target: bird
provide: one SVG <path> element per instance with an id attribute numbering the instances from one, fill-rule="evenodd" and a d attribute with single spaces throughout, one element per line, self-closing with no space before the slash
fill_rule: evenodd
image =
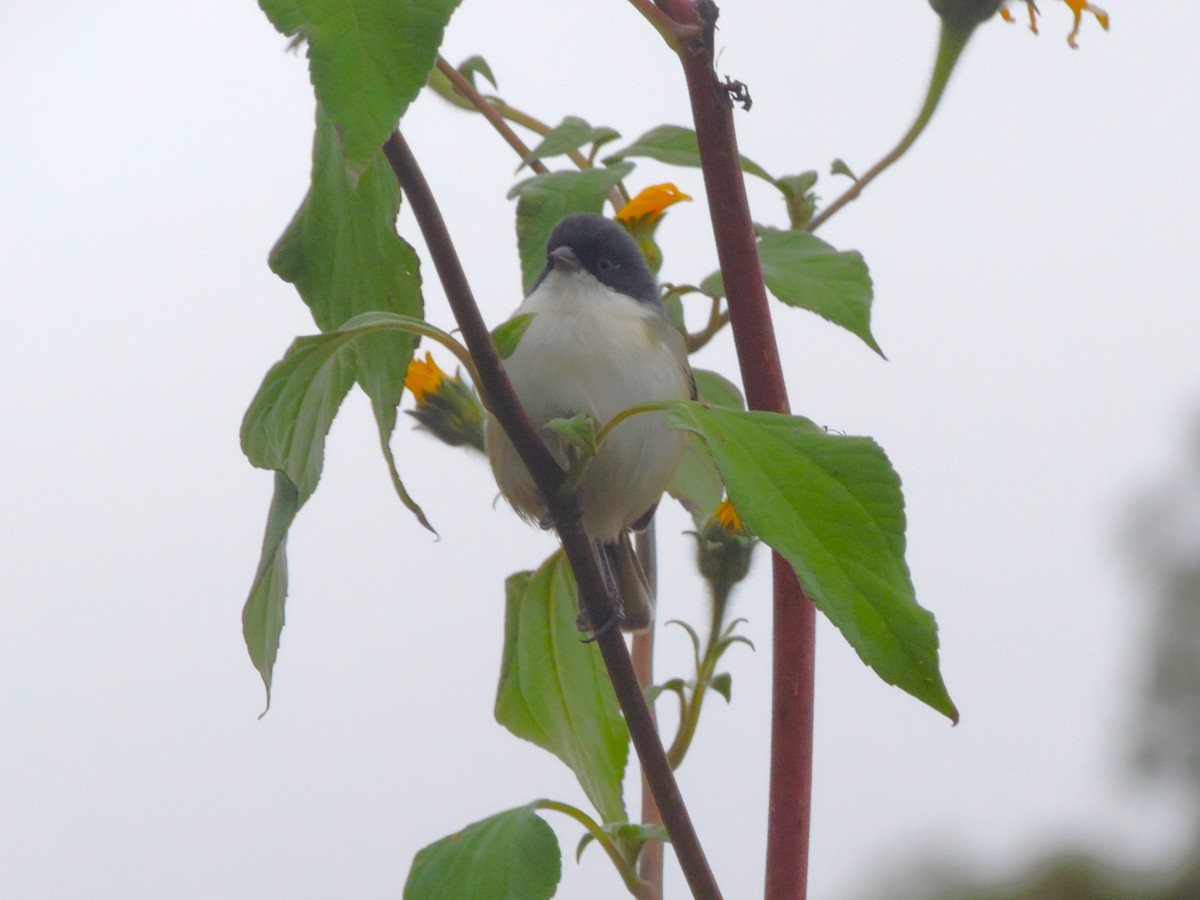
<path id="1" fill-rule="evenodd" d="M 568 452 L 548 422 L 587 414 L 599 429 L 625 409 L 648 402 L 696 399 L 697 393 L 683 337 L 669 321 L 655 279 L 636 242 L 619 223 L 596 214 L 571 214 L 559 221 L 547 241 L 545 267 L 512 317 L 530 316 L 518 343 L 503 364 L 519 401 L 560 465 L 568 466 Z M 596 546 L 604 578 L 615 590 L 621 605 L 615 616 L 623 630 L 633 632 L 648 630 L 654 619 L 654 596 L 633 550 L 630 535 L 647 527 L 684 454 L 687 435 L 664 424 L 662 411 L 634 415 L 614 426 L 585 470 L 577 488 L 583 530 Z M 548 506 L 497 420 L 490 416 L 486 431 L 486 450 L 501 493 L 521 517 L 549 528 Z M 585 631 L 602 630 L 613 623 L 591 623 L 581 611 L 578 626 Z"/>

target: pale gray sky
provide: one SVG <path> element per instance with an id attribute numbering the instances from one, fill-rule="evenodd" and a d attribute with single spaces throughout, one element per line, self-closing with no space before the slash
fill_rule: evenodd
<path id="1" fill-rule="evenodd" d="M 392 496 L 365 401 L 352 395 L 332 431 L 323 483 L 296 523 L 290 545 L 292 588 L 270 715 L 240 636 L 240 610 L 256 562 L 272 479 L 244 462 L 236 439 L 241 416 L 262 376 L 296 335 L 314 330 L 301 302 L 264 262 L 306 189 L 313 106 L 305 70 L 251 1 L 10 5 L 0 41 L 0 250 L 4 306 L 0 602 L 0 876 L 7 897 L 396 897 L 417 849 L 479 818 L 542 796 L 584 803 L 570 773 L 545 753 L 508 735 L 491 717 L 502 630 L 504 575 L 539 563 L 553 545 L 497 504 L 485 465 L 401 427 L 393 443 L 409 485 L 443 535 L 435 544 Z M 1071 15 L 1060 2 L 1043 3 L 1042 36 L 992 22 L 975 39 L 930 130 L 911 156 L 821 231 L 829 242 L 864 252 L 876 282 L 875 333 L 890 363 L 812 315 L 777 309 L 794 409 L 825 425 L 878 438 L 904 478 L 914 583 L 941 623 L 944 675 L 964 718 L 958 728 L 876 679 L 828 626 L 819 635 L 812 897 L 849 897 L 878 870 L 940 847 L 999 869 L 1067 836 L 1136 862 L 1169 855 L 1180 838 L 1177 813 L 1120 778 L 1145 608 L 1116 539 L 1127 503 L 1177 461 L 1200 396 L 1197 225 L 1197 21 L 1184 0 L 1115 4 L 1110 34 L 1087 20 L 1078 52 L 1065 46 Z M 920 101 L 937 22 L 923 2 L 785 5 L 748 0 L 723 10 L 720 70 L 749 84 L 755 108 L 737 117 L 742 151 L 776 174 L 822 169 L 836 156 L 861 171 L 894 142 Z M 678 65 L 626 3 L 465 3 L 448 30 L 446 56 L 487 55 L 509 100 L 551 120 L 574 113 L 633 137 L 656 124 L 689 122 Z M 710 704 L 680 781 L 727 898 L 760 893 L 765 826 L 769 592 L 764 554 L 735 604 L 760 652 L 732 651 L 733 705 Z M 405 120 L 490 321 L 500 322 L 520 300 L 509 189 L 516 161 L 479 120 L 424 96 Z M 697 280 L 715 267 L 705 208 L 700 201 L 673 209 L 662 231 L 668 280 Z M 660 523 L 666 566 L 686 573 L 663 589 L 663 615 L 702 620 L 684 514 L 672 507 Z M 578 829 L 553 819 L 565 847 L 563 898 L 617 897 L 621 887 L 599 852 L 571 861 Z M 630 187 L 670 179 L 700 198 L 700 173 L 643 165 Z M 669 630 L 661 642 L 660 675 L 685 674 L 686 640 Z M 758 219 L 782 223 L 784 210 L 769 189 L 751 185 Z M 728 342 L 703 352 L 696 364 L 734 372 Z M 433 282 L 428 317 L 444 327 L 451 319 Z M 824 175 L 817 191 L 830 200 L 843 184 Z M 424 255 L 410 218 L 400 226 Z M 667 895 L 684 895 L 673 869 Z"/>

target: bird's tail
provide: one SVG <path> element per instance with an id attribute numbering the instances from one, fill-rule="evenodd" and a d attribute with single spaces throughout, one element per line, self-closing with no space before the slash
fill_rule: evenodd
<path id="1" fill-rule="evenodd" d="M 601 545 L 602 552 L 614 582 L 622 607 L 621 626 L 624 631 L 636 633 L 647 630 L 653 624 L 655 612 L 655 598 L 633 548 L 629 531 L 624 531 L 615 543 Z"/>

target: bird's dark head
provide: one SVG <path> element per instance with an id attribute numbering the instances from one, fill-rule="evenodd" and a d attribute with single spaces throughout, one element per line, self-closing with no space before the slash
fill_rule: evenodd
<path id="1" fill-rule="evenodd" d="M 554 229 L 547 243 L 547 266 L 538 280 L 539 285 L 551 271 L 569 272 L 585 270 L 607 287 L 642 302 L 660 304 L 656 281 L 635 241 L 619 223 L 598 215 L 588 214 L 573 214 L 562 219 Z"/>

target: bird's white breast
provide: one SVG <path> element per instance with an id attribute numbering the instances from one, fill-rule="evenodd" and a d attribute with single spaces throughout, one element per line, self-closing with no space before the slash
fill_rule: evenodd
<path id="1" fill-rule="evenodd" d="M 655 400 L 688 399 L 691 385 L 680 358 L 663 341 L 660 312 L 634 299 L 612 291 L 585 273 L 551 272 L 516 312 L 534 315 L 505 367 L 516 391 L 534 424 L 540 427 L 550 420 L 587 413 L 601 426 L 628 407 Z M 580 485 L 584 528 L 594 539 L 611 541 L 655 504 L 673 475 L 683 451 L 685 436 L 663 426 L 659 412 L 636 415 L 620 424 L 605 441 Z M 489 422 L 488 450 L 500 489 L 520 512 L 539 519 L 546 510 L 530 478 L 500 428 Z"/>

